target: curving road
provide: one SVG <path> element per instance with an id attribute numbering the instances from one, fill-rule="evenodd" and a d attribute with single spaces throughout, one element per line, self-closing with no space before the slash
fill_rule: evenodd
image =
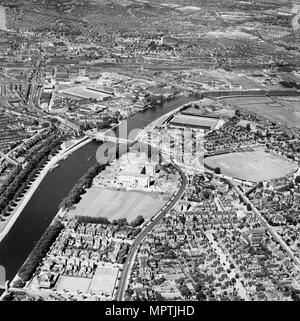
<path id="1" fill-rule="evenodd" d="M 174 162 L 173 165 L 177 170 L 181 176 L 181 185 L 176 195 L 173 194 L 173 196 L 155 216 L 155 217 L 150 220 L 137 237 L 134 242 L 126 258 L 123 268 L 123 270 L 117 291 L 115 296 L 117 301 L 121 301 L 124 299 L 124 295 L 126 290 L 134 260 L 140 245 L 146 236 L 158 223 L 165 215 L 169 211 L 174 207 L 184 194 L 188 185 L 188 179 L 186 175 Z"/>

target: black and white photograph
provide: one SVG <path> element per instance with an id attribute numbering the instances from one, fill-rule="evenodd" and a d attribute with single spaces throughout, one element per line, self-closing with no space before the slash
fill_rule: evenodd
<path id="1" fill-rule="evenodd" d="M 92 301 L 102 318 L 124 320 L 170 317 L 174 320 L 200 319 L 200 309 L 214 300 L 212 311 L 234 302 L 267 302 L 300 301 L 300 0 L 0 0 L 0 310 L 8 303 L 11 309 L 21 301 L 48 302 L 65 302 Z"/>

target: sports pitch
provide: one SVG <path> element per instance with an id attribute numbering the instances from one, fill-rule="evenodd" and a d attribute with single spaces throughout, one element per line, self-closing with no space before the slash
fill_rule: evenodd
<path id="1" fill-rule="evenodd" d="M 84 294 L 90 293 L 99 294 L 103 293 L 107 295 L 112 295 L 114 290 L 119 271 L 119 268 L 107 266 L 98 266 L 92 279 L 82 277 L 61 275 L 58 280 L 56 284 L 55 289 L 60 292 L 67 291 L 72 293 L 76 293 L 80 292 Z"/>
<path id="2" fill-rule="evenodd" d="M 300 101 L 295 100 L 295 101 L 288 99 L 289 97 L 285 99 L 276 97 L 234 97 L 230 98 L 222 99 L 222 101 L 235 106 L 239 106 L 249 111 L 271 120 L 274 120 L 282 124 L 289 126 L 300 128 Z"/>
<path id="3" fill-rule="evenodd" d="M 104 267 L 98 266 L 96 270 L 89 289 L 90 292 L 98 294 L 103 293 L 112 296 L 117 278 L 119 269 L 118 268 L 108 267 Z"/>
<path id="4" fill-rule="evenodd" d="M 98 217 L 106 217 L 111 221 L 115 219 L 126 218 L 129 222 L 133 220 L 138 216 L 141 215 L 145 218 L 150 218 L 158 212 L 160 208 L 164 205 L 165 201 L 159 198 L 155 198 L 142 192 L 130 191 L 117 191 L 96 187 L 92 187 L 84 194 L 82 199 L 76 207 L 76 208 L 70 211 L 71 215 Z"/>
<path id="5" fill-rule="evenodd" d="M 212 167 L 220 167 L 222 174 L 230 176 L 257 182 L 262 180 L 266 181 L 284 176 L 288 173 L 297 168 L 297 166 L 276 155 L 262 151 L 257 151 L 253 152 L 233 153 L 213 156 L 205 159 L 206 164 Z"/>
<path id="6" fill-rule="evenodd" d="M 57 282 L 55 287 L 57 291 L 63 291 L 65 290 L 71 292 L 78 292 L 87 293 L 88 290 L 91 282 L 91 279 L 87 278 L 70 276 L 67 276 L 63 275 L 65 276 L 60 276 Z"/>

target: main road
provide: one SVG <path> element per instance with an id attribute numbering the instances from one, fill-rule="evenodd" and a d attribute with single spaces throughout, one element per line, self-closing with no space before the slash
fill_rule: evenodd
<path id="1" fill-rule="evenodd" d="M 116 292 L 116 297 L 115 295 L 117 301 L 123 301 L 125 292 L 126 291 L 130 275 L 135 258 L 139 247 L 148 233 L 153 230 L 153 229 L 166 214 L 169 211 L 174 207 L 184 194 L 188 185 L 188 178 L 184 172 L 174 162 L 173 165 L 179 173 L 181 177 L 181 185 L 176 195 L 173 195 L 169 202 L 165 204 L 163 208 L 156 214 L 154 218 L 149 221 L 134 241 L 132 246 L 127 256 L 124 264 L 122 273 L 118 288 Z"/>

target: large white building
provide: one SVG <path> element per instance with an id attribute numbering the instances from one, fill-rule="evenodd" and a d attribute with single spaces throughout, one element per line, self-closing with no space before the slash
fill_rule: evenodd
<path id="1" fill-rule="evenodd" d="M 149 187 L 150 181 L 150 179 L 148 175 L 142 174 L 137 174 L 126 173 L 119 175 L 117 178 L 117 183 L 126 188 L 145 188 Z"/>
<path id="2" fill-rule="evenodd" d="M 155 181 L 156 171 L 156 163 L 149 163 L 146 155 L 144 154 L 138 156 L 136 153 L 128 153 L 122 156 L 121 159 L 123 163 L 121 167 L 122 168 L 121 172 L 117 175 L 116 179 L 116 183 L 122 187 L 129 189 L 139 189 L 148 188 L 151 182 Z"/>
<path id="3" fill-rule="evenodd" d="M 4 7 L 0 5 L 0 30 L 6 30 L 6 16 L 5 9 Z"/>

